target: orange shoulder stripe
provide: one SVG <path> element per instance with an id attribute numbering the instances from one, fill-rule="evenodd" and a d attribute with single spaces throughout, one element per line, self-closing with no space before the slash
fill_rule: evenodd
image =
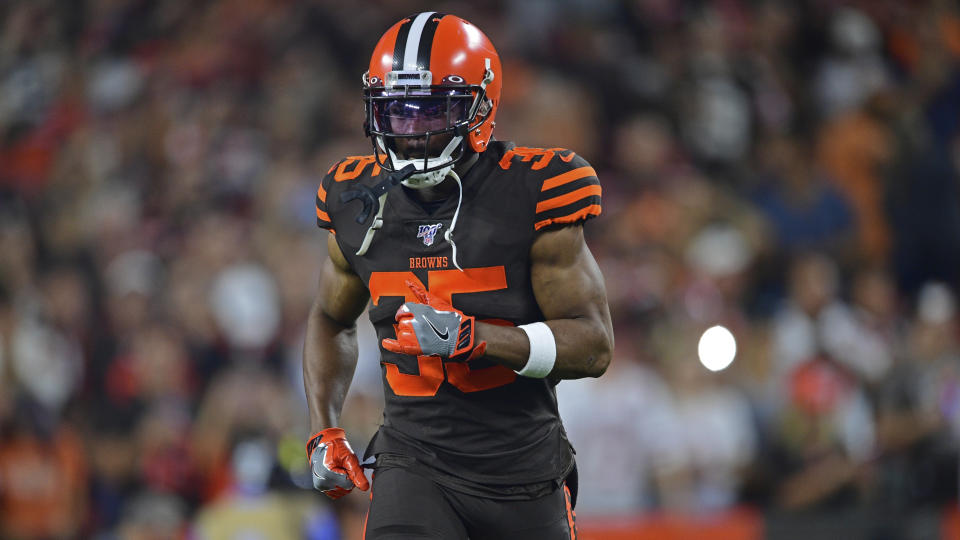
<path id="1" fill-rule="evenodd" d="M 590 166 L 586 166 L 571 170 L 545 180 L 540 191 L 546 191 L 553 188 L 585 177 L 596 176 L 595 170 Z"/>
<path id="2" fill-rule="evenodd" d="M 317 192 L 317 196 L 321 202 L 325 204 L 325 200 L 327 195 L 327 191 L 324 188 L 322 184 L 321 184 Z"/>
<path id="3" fill-rule="evenodd" d="M 569 215 L 556 218 L 551 218 L 537 222 L 535 225 L 535 230 L 539 230 L 542 228 L 555 223 L 569 223 L 574 222 L 589 215 L 594 215 L 599 216 L 602 211 L 601 205 L 594 204 L 583 208 Z"/>
<path id="4" fill-rule="evenodd" d="M 566 194 L 561 195 L 539 202 L 536 207 L 536 213 L 561 207 L 591 196 L 601 196 L 601 185 L 589 185 Z"/>
<path id="5" fill-rule="evenodd" d="M 325 212 L 317 208 L 316 212 L 317 218 L 322 220 L 324 221 L 331 222 L 329 215 Z"/>
<path id="6" fill-rule="evenodd" d="M 381 168 L 377 160 L 376 156 L 371 154 L 363 156 L 349 156 L 339 164 L 334 175 L 334 180 L 337 182 L 352 180 L 360 176 L 369 164 L 373 164 L 373 168 L 371 172 L 371 176 L 376 176 L 380 173 Z M 350 171 L 346 171 L 349 166 L 353 167 Z"/>

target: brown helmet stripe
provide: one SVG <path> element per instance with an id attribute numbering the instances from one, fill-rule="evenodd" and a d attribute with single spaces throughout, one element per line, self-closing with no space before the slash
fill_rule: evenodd
<path id="1" fill-rule="evenodd" d="M 403 59 L 406 47 L 406 44 L 412 23 L 412 19 L 408 18 L 401 23 L 396 39 L 393 56 L 392 70 L 398 71 L 403 69 Z"/>

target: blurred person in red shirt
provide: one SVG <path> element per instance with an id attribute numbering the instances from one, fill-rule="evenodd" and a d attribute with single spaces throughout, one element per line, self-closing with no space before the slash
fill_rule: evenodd
<path id="1" fill-rule="evenodd" d="M 13 417 L 4 420 L 2 439 L 4 443 L 0 446 L 0 536 L 7 538 L 55 538 L 70 537 L 79 533 L 84 522 L 87 500 L 87 466 L 82 442 L 68 425 L 62 424 L 35 403 L 22 399 L 15 404 Z"/>

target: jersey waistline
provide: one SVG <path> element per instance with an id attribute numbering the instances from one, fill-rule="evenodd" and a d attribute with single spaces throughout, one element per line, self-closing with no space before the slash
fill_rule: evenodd
<path id="1" fill-rule="evenodd" d="M 392 468 L 403 468 L 428 479 L 445 488 L 470 495 L 499 500 L 535 500 L 548 495 L 562 486 L 575 467 L 572 462 L 566 471 L 558 478 L 551 480 L 517 485 L 489 484 L 469 481 L 454 475 L 445 473 L 420 461 L 415 458 L 401 454 L 383 452 L 378 454 L 372 466 L 374 470 L 382 470 Z"/>
<path id="2" fill-rule="evenodd" d="M 575 466 L 573 449 L 562 435 L 562 429 L 557 435 L 556 448 L 531 453 L 541 459 L 524 467 L 528 474 L 517 473 L 508 475 L 479 474 L 468 466 L 454 467 L 434 451 L 415 441 L 409 439 L 388 426 L 381 426 L 367 446 L 364 462 L 375 455 L 374 469 L 395 466 L 405 467 L 434 481 L 438 484 L 460 492 L 496 499 L 513 500 L 527 500 L 542 497 L 561 485 Z"/>

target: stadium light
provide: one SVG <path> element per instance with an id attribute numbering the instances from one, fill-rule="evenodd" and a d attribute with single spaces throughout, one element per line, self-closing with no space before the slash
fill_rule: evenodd
<path id="1" fill-rule="evenodd" d="M 733 335 L 727 328 L 717 325 L 706 330 L 700 338 L 698 346 L 698 354 L 701 364 L 709 370 L 715 372 L 720 371 L 728 367 L 734 360 L 737 348 L 736 341 Z"/>

